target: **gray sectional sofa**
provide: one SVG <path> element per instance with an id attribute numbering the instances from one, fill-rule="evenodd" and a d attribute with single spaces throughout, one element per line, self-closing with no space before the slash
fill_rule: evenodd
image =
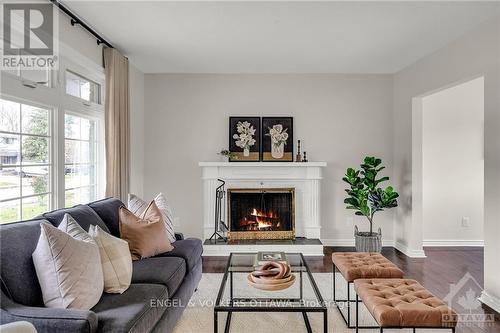
<path id="1" fill-rule="evenodd" d="M 32 254 L 37 244 L 40 233 L 40 222 L 48 221 L 57 227 L 65 213 L 70 213 L 85 230 L 89 229 L 90 224 L 97 225 L 119 238 L 118 208 L 123 204 L 119 199 L 110 198 L 88 204 L 46 213 L 39 218 L 0 226 L 0 271 L 1 295 L 0 324 L 23 320 L 33 323 L 39 333 L 46 332 L 172 332 L 174 327 L 197 287 L 202 275 L 202 240 L 191 238 L 186 239 L 180 234 L 176 234 L 177 241 L 173 243 L 174 250 L 154 257 L 133 262 L 133 274 L 131 287 L 122 294 L 103 294 L 98 304 L 88 311 L 82 310 L 44 308 L 41 291 L 32 260 Z"/>

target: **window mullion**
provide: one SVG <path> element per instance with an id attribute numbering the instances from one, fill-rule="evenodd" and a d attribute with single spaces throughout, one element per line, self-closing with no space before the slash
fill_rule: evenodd
<path id="1" fill-rule="evenodd" d="M 55 196 L 57 201 L 57 208 L 61 208 L 65 207 L 65 136 L 64 119 L 65 115 L 64 108 L 64 103 L 65 87 L 61 78 L 58 81 L 59 83 L 57 88 L 60 96 L 59 100 L 59 104 L 56 112 L 57 116 L 56 126 L 57 138 L 58 139 L 54 141 L 57 143 L 57 165 L 56 170 L 57 180 L 56 184 L 57 188 L 57 195 Z M 64 72 L 63 69 L 60 69 L 59 76 Z"/>

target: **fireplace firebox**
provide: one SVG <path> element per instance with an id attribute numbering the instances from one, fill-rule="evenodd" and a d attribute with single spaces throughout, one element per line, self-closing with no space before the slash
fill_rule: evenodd
<path id="1" fill-rule="evenodd" d="M 228 222 L 229 229 L 228 234 L 228 238 L 233 240 L 236 239 L 295 239 L 295 190 L 292 188 L 282 188 L 274 189 L 228 189 Z"/>

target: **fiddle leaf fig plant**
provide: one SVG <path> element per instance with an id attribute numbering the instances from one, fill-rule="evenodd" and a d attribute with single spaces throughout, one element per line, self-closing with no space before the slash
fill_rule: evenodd
<path id="1" fill-rule="evenodd" d="M 349 188 L 345 190 L 348 196 L 344 201 L 348 209 L 354 209 L 357 216 L 365 216 L 368 220 L 370 224 L 370 235 L 373 235 L 373 219 L 376 212 L 391 208 L 398 206 L 397 199 L 400 195 L 390 186 L 383 188 L 378 185 L 389 180 L 386 176 L 378 178 L 378 173 L 385 168 L 382 164 L 382 159 L 373 157 L 365 157 L 362 164 L 360 165 L 361 169 L 357 170 L 352 168 L 348 168 L 342 180 L 349 184 Z"/>

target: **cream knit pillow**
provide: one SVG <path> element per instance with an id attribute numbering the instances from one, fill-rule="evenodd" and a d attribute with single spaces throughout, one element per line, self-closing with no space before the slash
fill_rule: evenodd
<path id="1" fill-rule="evenodd" d="M 156 206 L 160 209 L 168 236 L 170 242 L 172 243 L 176 241 L 174 229 L 173 224 L 173 214 L 171 209 L 167 202 L 165 196 L 160 192 L 154 199 Z M 150 202 L 147 202 L 137 196 L 133 194 L 129 194 L 128 199 L 128 209 L 134 214 L 138 216 L 142 215 L 148 206 Z"/>
<path id="2" fill-rule="evenodd" d="M 45 306 L 51 308 L 64 308 L 88 310 L 98 303 L 102 294 L 104 284 L 99 249 L 96 243 L 69 214 L 65 215 L 58 229 L 46 222 L 41 223 L 41 234 L 36 248 L 32 256 L 37 276 L 41 287 L 43 299 Z"/>
<path id="3" fill-rule="evenodd" d="M 132 260 L 127 241 L 115 237 L 103 230 L 98 226 L 91 225 L 90 228 L 89 233 L 99 247 L 101 261 L 104 278 L 104 292 L 109 293 L 122 293 L 130 287 L 132 275 Z"/>

